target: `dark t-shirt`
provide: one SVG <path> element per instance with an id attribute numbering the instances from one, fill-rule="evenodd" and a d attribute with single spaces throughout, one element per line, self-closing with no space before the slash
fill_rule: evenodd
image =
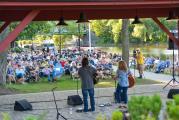
<path id="1" fill-rule="evenodd" d="M 94 88 L 93 78 L 92 78 L 94 73 L 96 73 L 96 69 L 90 66 L 86 66 L 88 67 L 83 67 L 79 68 L 78 73 L 80 77 L 82 82 L 81 87 L 83 89 L 89 89 Z"/>

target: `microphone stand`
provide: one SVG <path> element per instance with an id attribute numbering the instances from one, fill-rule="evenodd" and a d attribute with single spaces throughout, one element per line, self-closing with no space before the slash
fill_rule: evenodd
<path id="1" fill-rule="evenodd" d="M 133 62 L 134 60 L 134 77 L 135 79 L 135 74 L 136 64 L 135 56 Z"/>
<path id="2" fill-rule="evenodd" d="M 172 73 L 172 79 L 162 88 L 165 89 L 172 81 L 174 85 L 175 82 L 179 83 L 176 79 L 175 77 L 175 73 L 174 69 L 175 71 L 174 62 L 174 44 L 173 46 L 173 60 Z"/>
<path id="3" fill-rule="evenodd" d="M 136 58 L 137 52 L 134 48 L 133 52 L 133 56 L 134 68 L 134 77 L 135 79 L 135 75 L 136 63 Z"/>
<path id="4" fill-rule="evenodd" d="M 58 110 L 58 109 L 57 105 L 54 91 L 57 87 L 53 88 L 52 91 L 54 100 L 57 113 L 56 119 L 59 120 L 59 116 L 60 116 L 65 120 L 66 120 L 68 119 L 64 117 Z"/>

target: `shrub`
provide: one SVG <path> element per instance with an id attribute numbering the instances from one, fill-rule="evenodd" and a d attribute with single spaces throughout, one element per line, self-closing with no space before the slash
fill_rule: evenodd
<path id="1" fill-rule="evenodd" d="M 161 99 L 159 95 L 155 95 L 151 97 L 152 107 L 151 108 L 151 112 L 152 112 L 154 117 L 157 119 L 159 114 L 162 107 L 162 103 Z"/>
<path id="2" fill-rule="evenodd" d="M 133 120 L 146 120 L 148 116 L 153 119 L 154 118 L 155 120 L 158 119 L 158 116 L 160 112 L 162 105 L 161 99 L 159 95 L 155 95 L 150 97 L 148 96 L 140 96 L 136 97 L 136 96 L 131 97 L 131 99 L 128 104 L 129 112 L 132 119 Z"/>
<path id="3" fill-rule="evenodd" d="M 176 105 L 179 105 L 179 95 L 175 95 L 174 97 L 174 101 Z"/>
<path id="4" fill-rule="evenodd" d="M 29 116 L 24 119 L 25 120 L 38 120 L 37 117 L 33 116 Z"/>
<path id="5" fill-rule="evenodd" d="M 179 116 L 179 111 L 178 113 L 179 109 L 179 95 L 175 95 L 174 97 L 174 101 L 167 101 L 166 105 L 167 103 L 167 110 L 168 116 L 170 120 L 178 120 Z"/>
<path id="6" fill-rule="evenodd" d="M 10 115 L 7 113 L 2 113 L 2 119 L 5 120 L 11 120 Z"/>
<path id="7" fill-rule="evenodd" d="M 112 119 L 110 120 L 123 120 L 123 113 L 120 111 L 117 110 L 113 112 L 112 115 Z"/>
<path id="8" fill-rule="evenodd" d="M 31 116 L 33 115 L 25 117 L 24 120 L 45 120 L 46 114 L 48 113 L 45 112 L 43 113 L 38 116 Z M 1 120 L 11 120 L 9 113 L 2 113 L 2 117 L 3 119 Z"/>
<path id="9" fill-rule="evenodd" d="M 106 117 L 107 116 L 103 116 L 101 113 L 97 115 L 96 120 L 107 120 Z"/>
<path id="10" fill-rule="evenodd" d="M 179 116 L 179 111 L 178 113 L 179 109 L 179 106 L 177 106 L 173 104 L 174 105 L 169 106 L 168 109 L 168 114 L 170 119 L 173 120 L 178 120 Z"/>

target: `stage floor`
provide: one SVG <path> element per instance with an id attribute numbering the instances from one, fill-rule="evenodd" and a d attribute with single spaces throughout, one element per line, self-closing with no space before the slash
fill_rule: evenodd
<path id="1" fill-rule="evenodd" d="M 54 104 L 52 92 L 44 92 L 42 93 L 34 93 L 26 94 L 6 95 L 0 96 L 0 120 L 2 120 L 2 115 L 1 113 L 5 112 L 9 113 L 12 119 L 13 120 L 23 120 L 23 118 L 25 118 L 29 116 L 37 116 L 41 114 L 45 114 L 46 118 L 45 120 L 56 120 L 56 113 L 55 104 Z M 94 112 L 82 113 L 78 113 L 75 111 L 79 108 L 81 108 L 84 106 L 78 106 L 74 107 L 70 106 L 67 105 L 67 96 L 76 94 L 76 91 L 71 91 L 73 90 L 67 91 L 55 91 L 55 93 L 59 110 L 60 113 L 69 120 L 95 120 L 96 116 L 99 114 L 105 115 L 110 118 L 112 111 L 119 108 L 118 107 L 119 105 L 114 103 L 113 96 L 114 88 L 98 88 L 100 89 L 95 89 L 95 93 L 96 99 L 95 98 L 96 104 L 96 111 Z M 170 86 L 166 87 L 168 88 L 163 89 L 164 84 L 159 84 L 161 85 L 138 85 L 133 88 L 130 88 L 128 94 L 129 94 L 129 98 L 134 95 L 136 96 L 141 95 L 150 95 L 159 94 L 164 102 L 167 100 L 167 95 L 170 88 L 173 88 Z M 21 99 L 26 99 L 31 103 L 33 107 L 33 111 L 18 112 L 13 110 L 15 100 L 23 100 Z M 109 103 L 113 106 L 110 106 L 98 107 L 102 104 L 107 104 Z M 79 92 L 81 96 L 81 91 L 79 91 Z M 63 120 L 61 117 L 59 120 Z M 175 88 L 179 88 L 179 87 L 175 87 Z M 72 113 L 71 111 L 72 108 Z"/>

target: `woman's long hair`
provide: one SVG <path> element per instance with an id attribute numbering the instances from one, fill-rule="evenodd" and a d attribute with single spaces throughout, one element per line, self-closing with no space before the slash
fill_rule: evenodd
<path id="1" fill-rule="evenodd" d="M 88 58 L 86 57 L 85 56 L 82 60 L 82 67 L 84 67 L 88 66 L 89 62 L 88 63 Z"/>
<path id="2" fill-rule="evenodd" d="M 120 62 L 119 60 L 118 67 L 119 70 L 127 71 L 128 69 L 127 65 L 125 61 L 121 60 Z"/>

